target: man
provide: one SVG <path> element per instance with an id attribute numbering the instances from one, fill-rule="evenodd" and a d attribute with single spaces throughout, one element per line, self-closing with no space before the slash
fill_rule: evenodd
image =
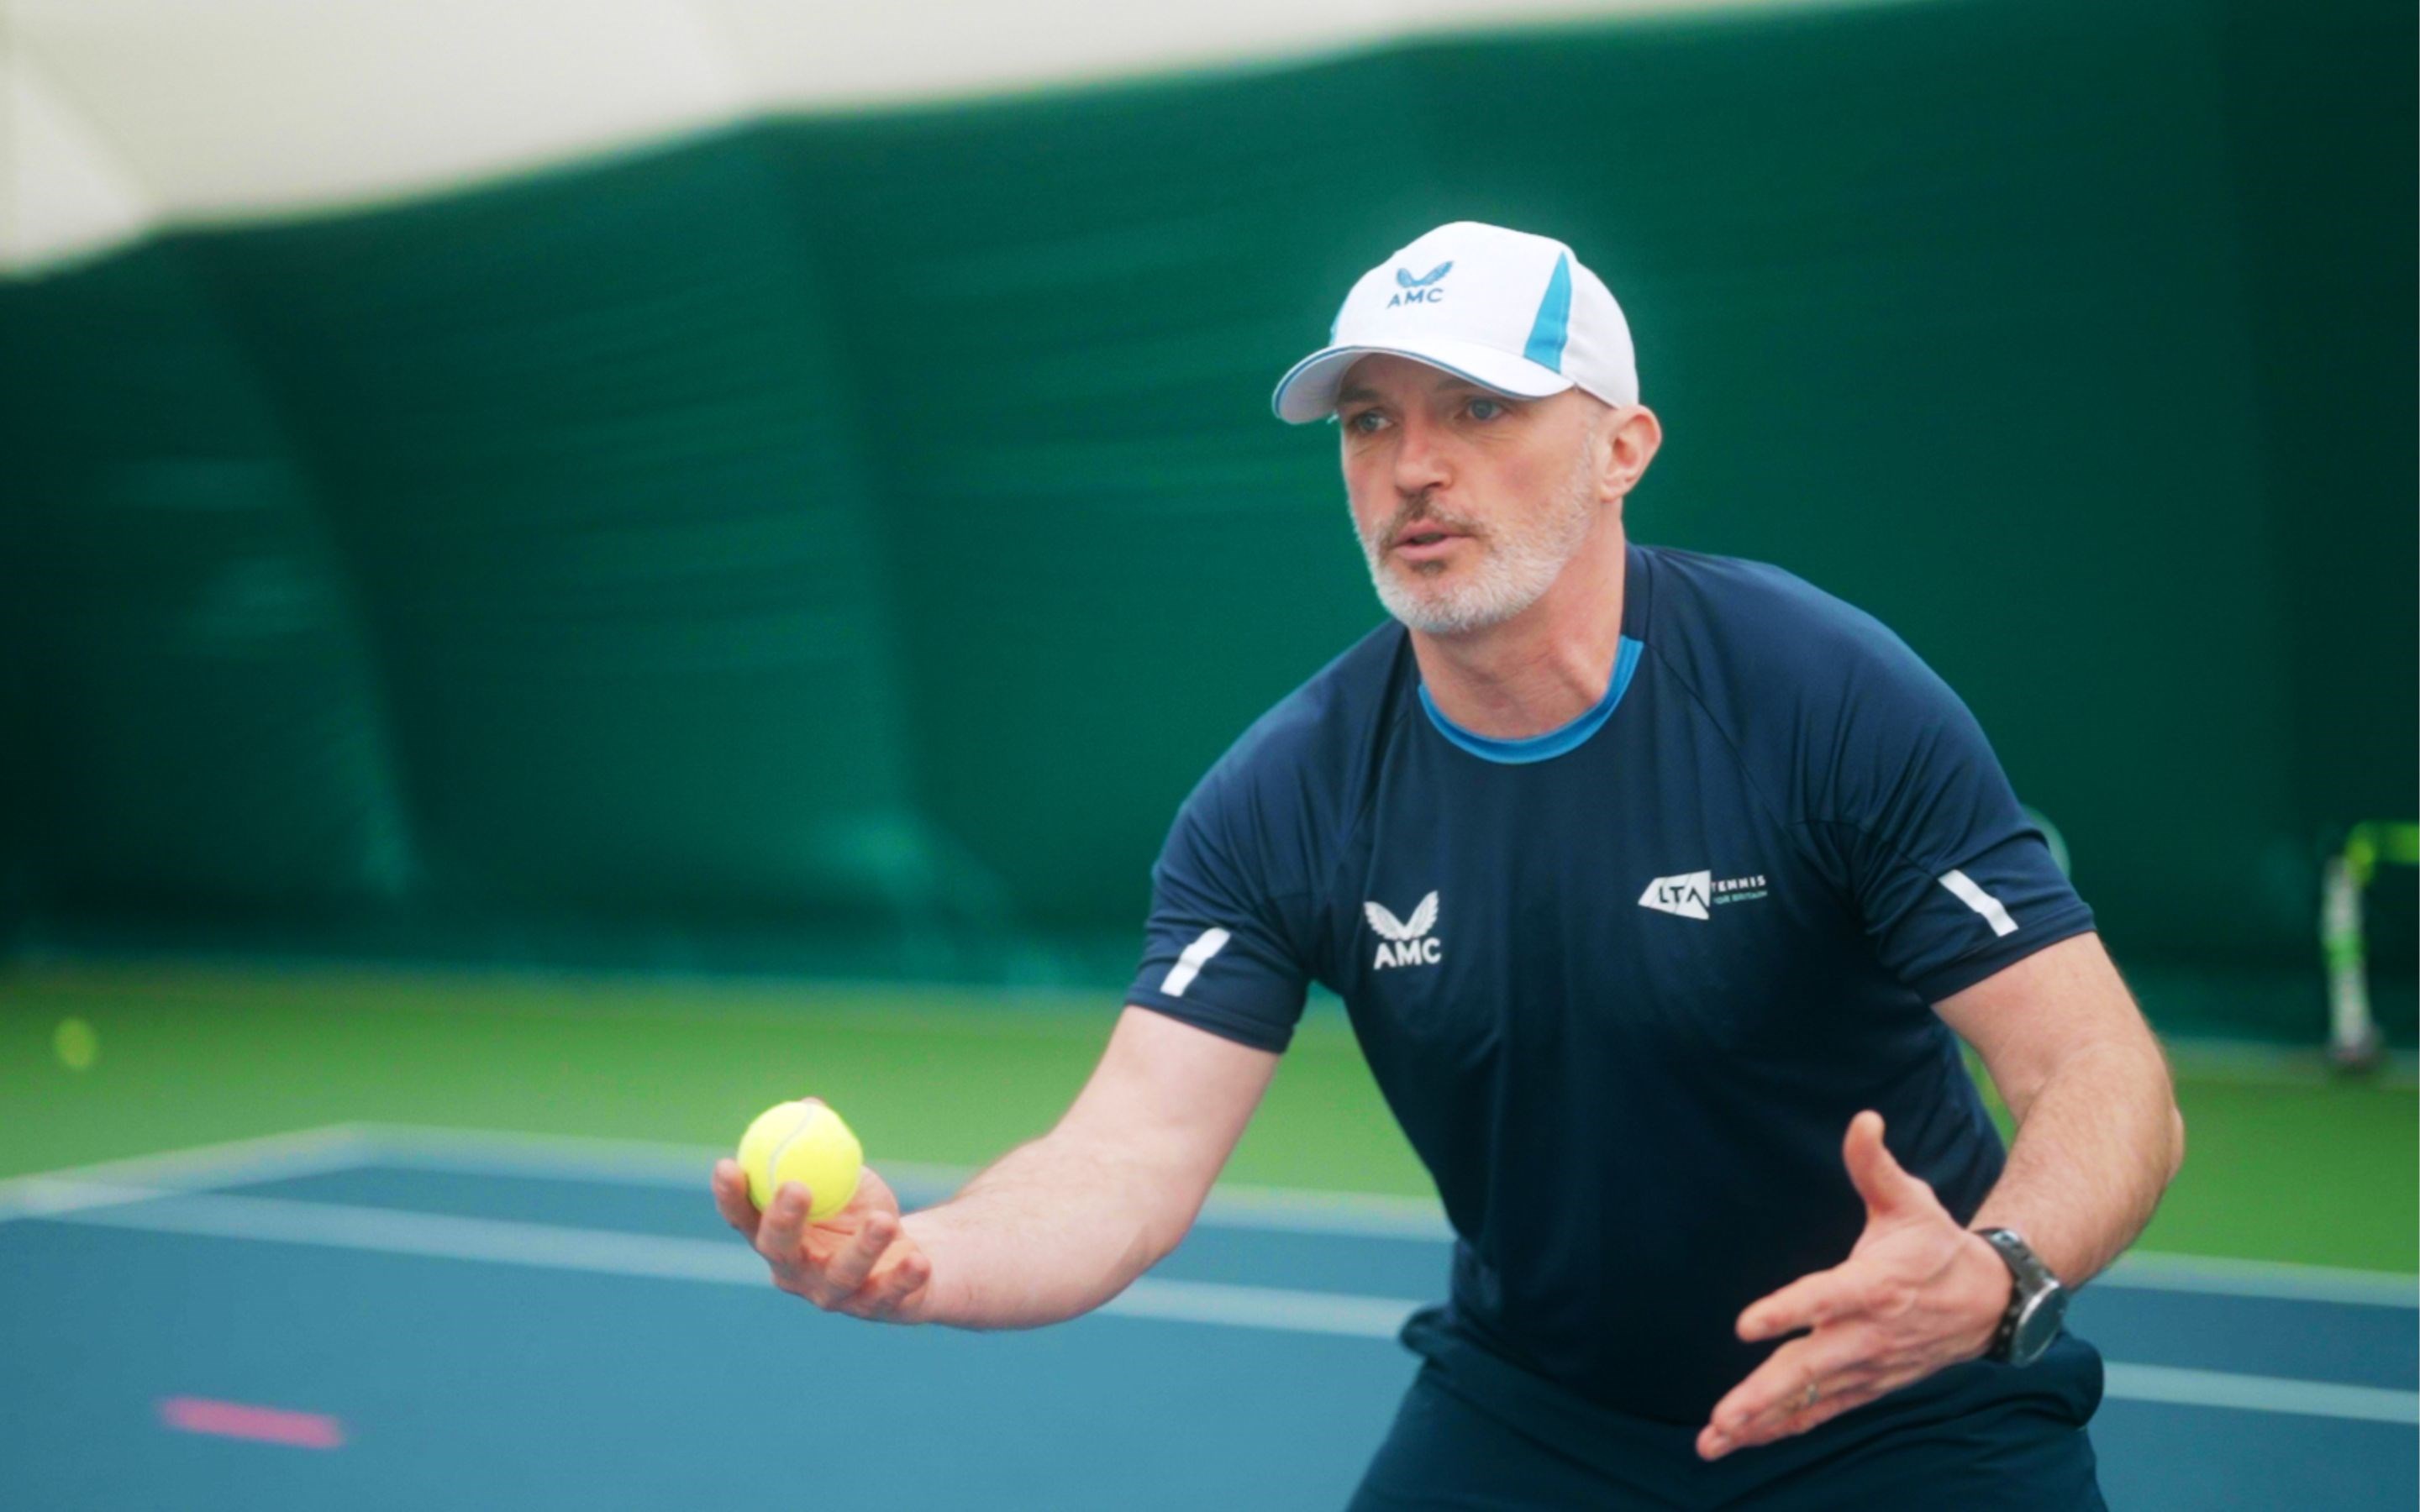
<path id="1" fill-rule="evenodd" d="M 1326 346 L 1285 375 L 1274 405 L 1290 423 L 1336 416 L 1347 495 L 1379 596 L 1393 618 L 1254 723 L 1187 800 L 1160 858 L 1144 965 L 1096 1073 L 1056 1130 L 993 1165 L 953 1201 L 905 1218 L 878 1179 L 834 1222 L 805 1227 L 795 1186 L 759 1216 L 730 1162 L 715 1172 L 718 1203 L 791 1291 L 862 1317 L 1001 1328 L 1060 1320 L 1108 1300 L 1177 1244 L 1262 1093 L 1314 979 L 1342 995 L 1384 1094 L 1435 1178 L 1457 1236 L 1450 1301 L 1404 1329 L 1425 1362 L 1356 1506 L 2100 1506 L 2086 1424 L 2101 1395 L 2098 1354 L 2058 1328 L 2065 1292 L 2108 1264 L 2143 1227 L 2181 1156 L 2182 1132 L 2161 1053 L 1966 708 L 1881 625 L 1773 567 L 1630 545 L 1621 509 L 1659 446 L 1621 313 L 1605 285 L 1559 241 L 1462 222 L 1420 238 L 1356 283 Z M 2020 1125 L 2006 1155 L 1960 1058 L 1960 1037 L 1979 1054 Z"/>

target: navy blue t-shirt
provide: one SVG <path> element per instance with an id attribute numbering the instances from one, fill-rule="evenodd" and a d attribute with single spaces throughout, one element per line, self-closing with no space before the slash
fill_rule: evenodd
<path id="1" fill-rule="evenodd" d="M 1314 980 L 1342 997 L 1383 1093 L 1435 1181 L 1457 1238 L 1448 1323 L 1474 1343 L 1603 1405 L 1663 1422 L 1695 1423 L 1771 1349 L 1736 1341 L 1736 1314 L 1758 1296 L 1847 1257 L 1864 1214 L 1840 1162 L 1841 1137 L 1857 1109 L 1881 1110 L 1893 1153 L 1966 1221 L 2002 1171 L 2003 1148 L 1933 1004 L 2092 924 L 1962 702 L 1893 634 L 1870 617 L 1769 565 L 1634 545 L 1627 551 L 1621 646 L 1606 698 L 1572 726 L 1526 741 L 1491 741 L 1452 726 L 1428 702 L 1405 631 L 1387 624 L 1255 721 L 1182 806 L 1156 868 L 1146 955 L 1128 1000 L 1256 1048 L 1283 1049 Z"/>

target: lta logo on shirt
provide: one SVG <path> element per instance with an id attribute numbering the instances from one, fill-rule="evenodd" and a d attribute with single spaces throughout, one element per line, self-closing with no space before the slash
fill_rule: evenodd
<path id="1" fill-rule="evenodd" d="M 1374 901 L 1365 902 L 1365 916 L 1380 938 L 1373 969 L 1402 965 L 1435 964 L 1441 957 L 1441 942 L 1430 936 L 1438 917 L 1439 894 L 1433 890 L 1420 901 L 1407 920 L 1399 920 L 1389 910 Z"/>
<path id="2" fill-rule="evenodd" d="M 1767 897 L 1768 887 L 1765 875 L 1757 874 L 1715 880 L 1710 870 L 1654 878 L 1637 899 L 1641 907 L 1699 921 L 1710 920 L 1710 906 L 1753 901 Z"/>

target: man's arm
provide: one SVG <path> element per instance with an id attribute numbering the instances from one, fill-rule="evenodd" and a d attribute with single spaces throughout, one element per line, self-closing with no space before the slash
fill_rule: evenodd
<path id="1" fill-rule="evenodd" d="M 2140 1232 L 2183 1158 L 2183 1129 L 2164 1056 L 2096 934 L 2085 933 L 2045 948 L 1935 1006 L 1980 1056 L 2019 1124 L 2006 1170 L 1976 1216 L 1976 1226 L 2014 1227 L 2070 1288 L 2105 1268 Z M 1706 1458 L 1794 1434 L 1989 1348 L 2010 1293 L 2011 1276 L 1988 1243 L 1950 1216 L 1928 1185 L 1903 1170 L 1884 1148 L 1880 1117 L 1863 1112 L 1851 1123 L 1843 1158 L 1869 1211 L 1866 1229 L 1847 1260 L 1757 1301 L 1740 1315 L 1739 1336 L 1750 1342 L 1799 1332 L 1715 1407 L 1698 1446 Z"/>
<path id="2" fill-rule="evenodd" d="M 769 1262 L 775 1284 L 829 1309 L 869 1318 L 984 1328 L 1034 1327 L 1078 1316 L 1111 1299 L 1180 1242 L 1267 1087 L 1279 1058 L 1145 1009 L 1127 1007 L 1087 1086 L 1054 1130 L 994 1162 L 948 1202 L 902 1217 L 888 1187 L 870 1170 L 850 1208 L 823 1224 L 805 1224 L 806 1193 L 792 1182 L 761 1215 L 750 1202 L 736 1162 L 718 1163 L 713 1180 L 718 1208 Z"/>
<path id="3" fill-rule="evenodd" d="M 2006 1169 L 1976 1216 L 1973 1227 L 2014 1227 L 2067 1287 L 2077 1287 L 2110 1264 L 2142 1231 L 2184 1157 L 2184 1129 L 2165 1058 L 2097 935 L 2084 934 L 2050 947 L 1936 1006 L 1943 1018 L 1978 1053 L 2018 1126 Z"/>

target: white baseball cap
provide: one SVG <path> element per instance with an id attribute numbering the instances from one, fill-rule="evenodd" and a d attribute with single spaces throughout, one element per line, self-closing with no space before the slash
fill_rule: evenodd
<path id="1" fill-rule="evenodd" d="M 1329 344 L 1298 362 L 1279 382 L 1271 401 L 1278 417 L 1294 424 L 1328 417 L 1345 372 L 1362 356 L 1386 352 L 1419 361 L 1499 393 L 1534 399 L 1577 387 L 1612 405 L 1635 404 L 1639 396 L 1635 353 L 1626 319 L 1606 285 L 1559 240 L 1475 222 L 1454 222 L 1429 231 L 1357 279 L 1337 314 Z"/>

